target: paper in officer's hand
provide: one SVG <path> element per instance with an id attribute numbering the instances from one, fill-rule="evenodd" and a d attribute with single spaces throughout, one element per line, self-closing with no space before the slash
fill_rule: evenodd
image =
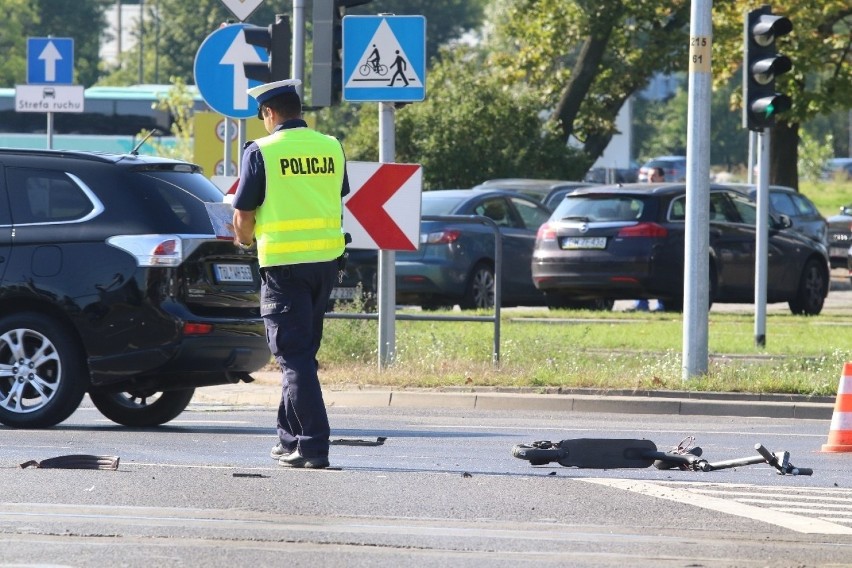
<path id="1" fill-rule="evenodd" d="M 212 224 L 215 235 L 220 238 L 234 239 L 233 224 L 234 207 L 229 203 L 216 202 L 205 202 L 205 206 Z"/>

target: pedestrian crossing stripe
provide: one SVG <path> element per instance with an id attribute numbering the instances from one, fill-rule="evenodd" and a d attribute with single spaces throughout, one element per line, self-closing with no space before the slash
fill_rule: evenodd
<path id="1" fill-rule="evenodd" d="M 346 16 L 343 21 L 343 99 L 350 101 L 406 102 L 423 100 L 425 96 L 425 19 L 421 16 Z"/>

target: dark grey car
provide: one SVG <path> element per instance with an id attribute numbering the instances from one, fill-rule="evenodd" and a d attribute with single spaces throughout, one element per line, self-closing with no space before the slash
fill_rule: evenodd
<path id="1" fill-rule="evenodd" d="M 685 184 L 633 184 L 579 189 L 567 196 L 539 231 L 533 256 L 532 273 L 536 286 L 544 292 L 549 307 L 570 307 L 579 302 L 640 298 L 663 298 L 667 310 L 681 310 L 683 305 L 686 193 Z M 709 280 L 711 301 L 730 303 L 750 303 L 754 301 L 755 229 L 756 212 L 754 204 L 740 192 L 715 184 L 710 190 L 709 211 Z M 787 302 L 793 314 L 819 315 L 828 292 L 829 272 L 827 251 L 823 245 L 790 229 L 789 218 L 770 216 L 767 302 Z"/>
<path id="2" fill-rule="evenodd" d="M 397 302 L 419 304 L 428 310 L 457 304 L 466 309 L 491 307 L 494 301 L 495 253 L 493 229 L 484 225 L 444 221 L 423 220 L 418 251 L 400 251 L 395 256 Z M 503 260 L 501 305 L 542 305 L 544 298 L 531 282 L 530 263 L 537 230 L 551 212 L 535 200 L 511 191 L 462 189 L 430 191 L 422 193 L 422 216 L 484 216 L 494 221 L 502 238 Z"/>
<path id="3" fill-rule="evenodd" d="M 818 242 L 828 246 L 827 236 L 828 228 L 827 220 L 822 216 L 812 201 L 803 194 L 788 186 L 769 185 L 769 210 L 771 214 L 778 215 L 783 214 L 790 218 L 793 229 Z M 756 189 L 754 185 L 744 184 L 724 184 L 728 186 L 742 192 L 748 196 L 750 200 L 756 201 Z"/>
<path id="4" fill-rule="evenodd" d="M 828 246 L 830 259 L 832 268 L 841 268 L 847 266 L 847 260 L 852 244 L 852 202 L 840 208 L 840 214 L 827 218 L 828 228 Z"/>

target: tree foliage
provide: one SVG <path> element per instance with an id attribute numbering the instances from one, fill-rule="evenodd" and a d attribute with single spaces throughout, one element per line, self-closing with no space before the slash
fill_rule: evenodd
<path id="1" fill-rule="evenodd" d="M 484 6 L 487 0 L 372 0 L 370 3 L 349 9 L 348 14 L 374 15 L 381 13 L 389 13 L 397 15 L 423 15 L 426 20 L 427 29 L 426 36 L 426 53 L 427 61 L 431 61 L 438 53 L 440 47 L 448 42 L 462 37 L 465 33 L 478 28 L 482 22 Z"/>
<path id="2" fill-rule="evenodd" d="M 159 101 L 153 105 L 156 109 L 168 112 L 172 118 L 172 125 L 169 132 L 174 138 L 174 145 L 168 145 L 155 141 L 151 143 L 154 153 L 158 155 L 191 162 L 193 158 L 193 144 L 194 140 L 192 111 L 194 104 L 193 96 L 186 84 L 181 78 L 174 77 L 169 81 L 173 84 L 166 95 L 159 97 Z M 142 130 L 138 136 L 143 139 L 157 133 L 147 130 Z"/>
<path id="3" fill-rule="evenodd" d="M 645 86 L 655 73 L 682 70 L 686 61 L 689 2 L 683 0 L 661 3 L 654 0 L 638 0 L 627 2 L 620 0 L 496 0 L 494 4 L 493 64 L 505 70 L 508 84 L 528 84 L 539 92 L 543 106 L 553 109 L 552 118 L 567 139 L 573 136 L 582 142 L 588 166 L 602 153 L 616 131 L 615 119 L 626 99 Z"/>
<path id="4" fill-rule="evenodd" d="M 96 82 L 100 71 L 98 67 L 100 38 L 106 26 L 104 15 L 105 10 L 112 0 L 0 0 L 0 16 L 4 24 L 0 27 L 0 50 L 3 54 L 0 64 L 0 85 L 9 87 L 26 83 L 27 41 L 28 37 L 69 37 L 75 39 L 75 83 L 88 87 Z"/>
<path id="5" fill-rule="evenodd" d="M 793 62 L 793 70 L 780 76 L 776 82 L 777 91 L 790 95 L 793 101 L 792 110 L 780 116 L 775 128 L 771 129 L 771 150 L 770 181 L 798 188 L 798 149 L 800 125 L 818 115 L 829 114 L 838 109 L 849 108 L 852 89 L 852 7 L 847 0 L 787 0 L 779 3 L 773 3 L 773 13 L 787 15 L 795 27 L 790 35 L 780 38 L 776 43 L 777 50 L 789 56 Z M 743 20 L 745 12 L 756 7 L 742 0 L 714 5 L 714 40 L 713 59 L 714 83 L 719 86 L 742 71 L 742 48 Z M 742 109 L 741 91 L 733 91 L 732 106 Z"/>
<path id="6" fill-rule="evenodd" d="M 566 146 L 559 133 L 548 129 L 540 115 L 541 108 L 538 96 L 528 89 L 503 89 L 503 77 L 498 73 L 483 73 L 483 56 L 474 50 L 460 48 L 446 54 L 446 58 L 435 65 L 427 79 L 428 98 L 424 102 L 406 106 L 396 114 L 396 161 L 423 164 L 424 185 L 430 189 L 471 187 L 485 179 L 514 176 L 521 172 L 544 178 L 578 179 L 583 173 L 572 149 Z M 373 105 L 362 107 L 360 124 L 345 141 L 349 159 L 377 160 L 378 113 Z"/>
<path id="7" fill-rule="evenodd" d="M 634 135 L 636 155 L 644 160 L 660 155 L 685 155 L 687 147 L 687 134 L 688 124 L 687 117 L 688 95 L 685 76 L 673 97 L 667 100 L 648 100 L 638 97 L 634 112 Z M 711 164 L 722 165 L 729 171 L 743 162 L 747 153 L 748 141 L 746 130 L 741 127 L 741 112 L 730 107 L 732 92 L 742 87 L 737 77 L 714 91 L 711 96 L 711 127 L 710 134 L 712 139 L 710 160 Z"/>
<path id="8" fill-rule="evenodd" d="M 166 77 L 178 77 L 190 84 L 194 83 L 194 61 L 196 53 L 206 37 L 226 22 L 235 20 L 221 0 L 148 0 L 145 4 L 145 14 L 142 30 L 135 30 L 137 38 L 141 32 L 143 53 L 141 60 L 143 82 L 155 83 L 164 81 Z M 427 18 L 427 55 L 435 54 L 441 44 L 476 26 L 481 20 L 483 0 L 376 0 L 370 3 L 350 9 L 349 14 L 372 14 L 388 12 L 402 15 L 421 14 Z M 138 82 L 140 72 L 139 43 L 124 54 L 120 69 L 113 70 L 104 82 L 110 84 L 129 84 Z M 244 23 L 262 26 L 270 25 L 278 13 L 290 16 L 292 26 L 292 14 L 289 2 L 279 1 L 262 3 Z M 305 14 L 306 26 L 310 31 L 312 3 L 308 2 Z M 308 75 L 311 62 L 307 58 L 306 65 Z"/>

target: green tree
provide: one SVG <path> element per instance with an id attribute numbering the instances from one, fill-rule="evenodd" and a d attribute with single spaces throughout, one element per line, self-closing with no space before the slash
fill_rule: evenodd
<path id="1" fill-rule="evenodd" d="M 657 155 L 685 155 L 687 147 L 687 121 L 688 93 L 686 87 L 686 78 L 682 77 L 679 87 L 674 96 L 664 101 L 647 101 L 640 98 L 634 110 L 635 122 L 634 136 L 637 156 L 647 159 Z M 730 101 L 733 92 L 741 87 L 740 81 L 736 78 L 719 88 L 714 90 L 711 96 L 711 164 L 724 166 L 729 171 L 746 160 L 748 143 L 747 133 L 741 126 L 741 111 L 731 108 Z"/>
<path id="2" fill-rule="evenodd" d="M 143 82 L 162 82 L 165 77 L 178 77 L 190 84 L 194 83 L 194 62 L 196 53 L 206 37 L 227 21 L 234 21 L 234 17 L 220 0 L 196 0 L 192 2 L 181 0 L 146 0 L 143 29 L 134 31 L 138 38 L 141 32 L 143 56 L 141 61 Z M 434 54 L 442 43 L 458 37 L 464 32 L 477 26 L 481 21 L 483 0 L 377 0 L 368 4 L 350 9 L 348 14 L 375 14 L 381 12 L 390 12 L 402 15 L 421 14 L 427 18 L 427 54 Z M 139 43 L 123 55 L 120 69 L 113 70 L 104 80 L 104 84 L 129 84 L 139 82 Z M 291 16 L 290 3 L 280 0 L 261 4 L 244 23 L 266 26 L 274 21 L 276 12 Z M 306 9 L 306 27 L 310 27 L 311 11 Z M 311 60 L 306 56 L 306 67 L 310 68 Z"/>
<path id="3" fill-rule="evenodd" d="M 166 145 L 156 141 L 152 142 L 151 145 L 156 155 L 187 161 L 193 161 L 193 146 L 194 142 L 192 117 L 194 101 L 193 96 L 182 79 L 177 77 L 173 77 L 169 80 L 172 85 L 167 94 L 161 97 L 153 106 L 158 110 L 167 111 L 173 119 L 170 131 L 175 140 L 174 145 Z M 144 129 L 138 136 L 141 140 L 156 133 Z"/>
<path id="4" fill-rule="evenodd" d="M 397 15 L 423 15 L 426 20 L 427 29 L 426 36 L 426 53 L 427 61 L 431 61 L 438 53 L 440 47 L 453 40 L 460 38 L 467 32 L 478 29 L 482 22 L 484 9 L 487 0 L 374 0 L 368 4 L 348 9 L 347 14 L 375 15 L 381 13 L 389 13 Z"/>
<path id="5" fill-rule="evenodd" d="M 163 83 L 170 77 L 178 78 L 188 84 L 194 84 L 194 62 L 196 53 L 206 37 L 219 28 L 221 24 L 234 18 L 220 0 L 197 0 L 190 2 L 179 0 L 147 0 L 144 5 L 142 25 L 133 31 L 137 39 L 134 46 L 122 53 L 120 67 L 111 71 L 100 82 L 109 85 L 124 85 L 140 83 L 140 76 L 142 83 Z M 259 23 L 261 17 L 269 17 L 271 22 L 270 8 L 262 6 L 251 17 L 247 23 Z"/>
<path id="6" fill-rule="evenodd" d="M 423 165 L 425 187 L 431 189 L 469 187 L 489 178 L 517 176 L 521 172 L 535 172 L 536 177 L 577 179 L 582 173 L 574 150 L 564 144 L 559 132 L 550 130 L 539 116 L 541 108 L 537 94 L 524 88 L 505 89 L 501 73 L 483 73 L 485 55 L 470 48 L 458 48 L 446 53 L 444 58 L 436 63 L 427 78 L 427 90 L 430 94 L 424 102 L 406 106 L 396 114 L 396 162 L 417 162 Z M 361 121 L 346 140 L 347 155 L 350 159 L 377 160 L 378 114 L 374 105 L 365 105 L 361 110 Z"/>
<path id="7" fill-rule="evenodd" d="M 645 87 L 655 73 L 682 70 L 686 64 L 689 2 L 680 0 L 664 3 L 653 0 L 635 0 L 631 2 L 620 0 L 496 0 L 491 4 L 495 51 L 492 64 L 504 70 L 508 85 L 528 84 L 541 94 L 542 106 L 553 109 L 552 118 L 566 140 L 574 137 L 582 142 L 587 167 L 600 156 L 616 131 L 615 118 L 628 97 Z"/>
<path id="8" fill-rule="evenodd" d="M 852 85 L 852 14 L 848 0 L 788 0 L 779 4 L 773 4 L 773 13 L 787 15 L 795 25 L 791 35 L 779 39 L 776 44 L 778 51 L 789 56 L 793 62 L 793 70 L 780 76 L 776 83 L 778 92 L 789 94 L 793 101 L 792 110 L 780 116 L 776 126 L 770 130 L 771 161 L 770 166 L 770 182 L 798 187 L 798 146 L 800 126 L 817 116 L 849 108 Z M 742 0 L 714 5 L 713 21 L 714 29 L 713 67 L 715 84 L 723 84 L 736 74 L 741 73 L 742 61 L 743 20 L 746 10 L 756 7 Z M 734 91 L 732 99 L 735 106 L 742 108 L 741 92 Z"/>
<path id="9" fill-rule="evenodd" d="M 0 28 L 0 52 L 4 53 L 0 61 L 0 85 L 7 87 L 12 87 L 16 84 L 26 83 L 26 57 L 27 53 L 26 40 L 30 30 L 35 26 L 38 16 L 35 6 L 28 0 L 0 0 L 0 13 L 3 19 L 3 24 Z"/>
<path id="10" fill-rule="evenodd" d="M 88 87 L 96 83 L 101 72 L 99 68 L 100 56 L 100 40 L 107 26 L 105 11 L 114 0 L 36 0 L 34 4 L 39 15 L 39 21 L 34 27 L 30 35 L 44 37 L 51 35 L 55 37 L 74 37 L 74 52 L 75 83 Z"/>
<path id="11" fill-rule="evenodd" d="M 100 36 L 106 26 L 104 11 L 111 0 L 0 0 L 0 15 L 3 19 L 3 24 L 0 28 L 0 52 L 4 53 L 0 65 L 0 85 L 9 87 L 26 83 L 27 41 L 28 37 L 69 37 L 75 39 L 75 83 L 87 86 L 94 84 L 98 77 L 99 47 Z"/>

